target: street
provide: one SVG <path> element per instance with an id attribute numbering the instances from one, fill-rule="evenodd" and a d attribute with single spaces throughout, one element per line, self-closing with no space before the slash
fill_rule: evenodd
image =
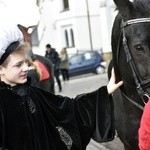
<path id="1" fill-rule="evenodd" d="M 62 92 L 60 92 L 59 94 L 57 84 L 55 88 L 56 94 L 57 94 L 65 96 L 74 97 L 78 94 L 89 92 L 91 92 L 96 89 L 102 86 L 107 84 L 108 83 L 107 74 L 98 75 L 92 74 L 86 74 L 88 75 L 84 75 L 76 77 L 71 77 L 69 81 L 65 83 L 62 80 Z M 102 143 L 100 144 L 92 140 L 91 141 L 89 145 L 87 146 L 87 150 L 124 150 L 123 146 L 118 137 L 116 137 L 112 142 Z"/>

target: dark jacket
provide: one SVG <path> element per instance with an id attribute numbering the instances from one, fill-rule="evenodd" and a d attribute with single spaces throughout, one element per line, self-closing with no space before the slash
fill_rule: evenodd
<path id="1" fill-rule="evenodd" d="M 53 65 L 54 69 L 55 70 L 59 69 L 60 61 L 59 55 L 53 47 L 50 52 L 46 51 L 45 57 L 49 58 L 51 61 Z"/>
<path id="2" fill-rule="evenodd" d="M 111 98 L 108 95 L 106 87 L 102 87 L 99 89 L 93 92 L 77 96 L 76 98 L 72 99 L 67 97 L 57 96 L 38 88 L 33 86 L 28 83 L 22 85 L 18 85 L 12 88 L 8 85 L 1 81 L 0 86 L 0 106 L 3 113 L 4 118 L 5 130 L 5 147 L 11 150 L 68 150 L 66 149 L 75 150 L 85 150 L 87 145 L 92 137 L 99 142 L 111 141 L 114 137 L 113 106 Z M 3 130 L 3 122 L 0 114 L 0 148 L 2 144 Z"/>

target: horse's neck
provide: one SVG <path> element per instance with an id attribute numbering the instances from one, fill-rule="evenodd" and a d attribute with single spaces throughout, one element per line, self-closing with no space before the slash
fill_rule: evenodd
<path id="1" fill-rule="evenodd" d="M 132 86 L 128 84 L 128 83 L 124 81 L 124 84 L 122 90 L 121 88 L 121 92 L 122 92 L 128 97 L 134 101 L 139 102 L 137 103 L 143 104 L 141 99 L 135 86 Z"/>

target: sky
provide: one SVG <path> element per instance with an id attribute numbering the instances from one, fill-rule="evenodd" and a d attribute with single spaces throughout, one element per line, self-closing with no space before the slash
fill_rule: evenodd
<path id="1" fill-rule="evenodd" d="M 0 0 L 0 12 L 1 20 L 4 20 L 10 22 L 10 21 L 15 23 L 20 24 L 27 27 L 29 26 L 36 25 L 38 22 L 40 17 L 39 14 L 38 7 L 36 5 L 36 0 Z"/>

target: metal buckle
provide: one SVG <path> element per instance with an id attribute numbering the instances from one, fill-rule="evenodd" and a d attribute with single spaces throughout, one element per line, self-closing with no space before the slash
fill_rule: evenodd
<path id="1" fill-rule="evenodd" d="M 144 93 L 143 96 L 143 100 L 144 104 L 146 104 L 150 98 L 149 94 L 148 93 Z M 144 99 L 144 97 L 145 97 L 145 98 Z"/>

